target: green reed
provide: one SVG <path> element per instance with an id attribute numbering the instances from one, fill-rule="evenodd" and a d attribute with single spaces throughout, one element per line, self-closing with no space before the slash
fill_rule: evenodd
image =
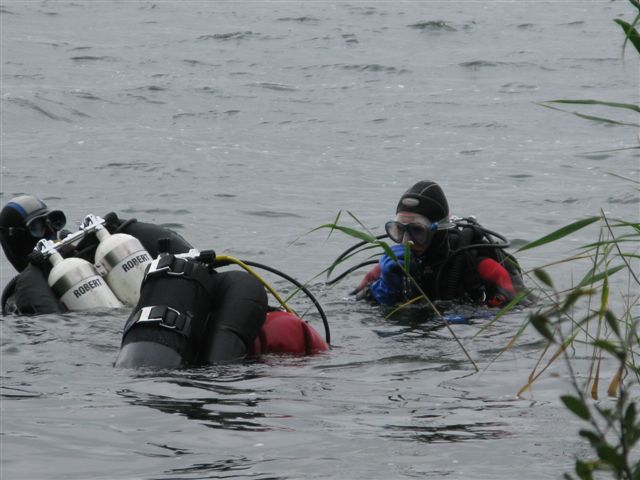
<path id="1" fill-rule="evenodd" d="M 590 459 L 576 458 L 574 470 L 578 479 L 593 480 L 595 473 L 606 473 L 617 479 L 640 480 L 640 455 L 637 451 L 640 443 L 640 416 L 638 410 L 638 399 L 630 394 L 640 386 L 640 368 L 637 361 L 640 351 L 640 257 L 638 253 L 640 245 L 640 224 L 636 221 L 615 220 L 608 218 L 601 210 L 600 215 L 574 223 L 520 249 L 533 248 L 558 239 L 598 221 L 600 225 L 596 241 L 582 247 L 580 254 L 571 258 L 570 262 L 589 261 L 588 273 L 576 285 L 566 291 L 558 291 L 554 286 L 550 276 L 542 267 L 533 273 L 543 287 L 547 304 L 530 315 L 529 321 L 548 342 L 540 358 L 551 348 L 555 348 L 555 352 L 545 367 L 537 371 L 540 361 L 519 393 L 527 389 L 554 360 L 561 356 L 565 359 L 575 394 L 561 396 L 561 400 L 567 408 L 585 422 L 586 426 L 578 434 L 589 443 L 593 452 Z M 624 30 L 623 54 L 629 42 L 640 55 L 640 36 L 635 28 L 640 22 L 640 1 L 628 0 L 634 9 L 635 17 L 632 24 L 620 19 L 613 20 Z M 580 381 L 568 348 L 581 341 L 591 351 L 590 366 L 586 380 Z M 559 109 L 551 104 L 595 105 L 640 112 L 640 106 L 628 103 L 593 100 L 555 100 L 541 103 L 545 107 Z M 614 401 L 598 401 L 601 366 L 605 358 L 612 360 L 617 367 L 609 382 L 606 394 Z M 580 117 L 595 121 L 624 126 L 639 126 L 634 122 L 624 122 L 608 118 L 572 112 Z M 615 174 L 610 174 L 635 184 L 635 190 L 640 196 L 640 182 Z M 565 473 L 564 479 L 573 479 L 572 475 Z M 638 149 L 638 145 L 629 148 Z"/>

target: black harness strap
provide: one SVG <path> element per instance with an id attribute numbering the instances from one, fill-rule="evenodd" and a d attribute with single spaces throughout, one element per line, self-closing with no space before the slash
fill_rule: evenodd
<path id="1" fill-rule="evenodd" d="M 206 289 L 207 281 L 210 275 L 207 271 L 201 268 L 196 268 L 200 265 L 187 259 L 179 258 L 170 254 L 158 258 L 152 261 L 142 283 L 144 284 L 148 279 L 156 275 L 161 274 L 173 276 L 181 276 L 188 280 L 193 280 L 199 283 Z"/>
<path id="2" fill-rule="evenodd" d="M 123 336 L 125 336 L 135 325 L 157 325 L 174 331 L 188 338 L 191 332 L 191 328 L 192 318 L 190 314 L 186 313 L 182 313 L 175 309 L 165 305 L 147 306 L 140 309 L 130 318 L 125 326 Z"/>

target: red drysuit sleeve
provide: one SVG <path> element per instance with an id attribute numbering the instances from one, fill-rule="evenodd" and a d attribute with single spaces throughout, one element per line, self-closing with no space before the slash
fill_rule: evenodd
<path id="1" fill-rule="evenodd" d="M 512 299 L 516 293 L 510 274 L 506 269 L 496 261 L 490 258 L 484 258 L 479 263 L 477 269 L 480 276 L 485 283 L 495 286 L 497 292 L 493 297 L 488 299 L 488 303 L 493 306 L 500 306 Z"/>

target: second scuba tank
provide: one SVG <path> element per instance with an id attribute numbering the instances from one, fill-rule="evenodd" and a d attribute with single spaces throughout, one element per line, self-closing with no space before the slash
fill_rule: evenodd
<path id="1" fill-rule="evenodd" d="M 70 258 L 64 259 L 58 252 L 54 252 L 48 257 L 53 266 L 48 278 L 48 283 L 60 299 L 67 309 L 74 311 L 98 308 L 118 308 L 123 306 L 93 265 L 85 260 L 78 258 Z"/>
<path id="2" fill-rule="evenodd" d="M 145 274 L 145 269 L 152 260 L 151 256 L 142 245 L 138 239 L 130 235 L 121 233 L 111 234 L 103 227 L 96 229 L 96 235 L 100 243 L 95 252 L 95 265 L 102 270 L 105 280 L 119 299 L 124 303 L 132 306 L 136 304 L 140 296 L 140 287 Z"/>

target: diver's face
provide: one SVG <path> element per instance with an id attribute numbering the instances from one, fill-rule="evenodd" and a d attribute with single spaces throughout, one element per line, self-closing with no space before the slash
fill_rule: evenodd
<path id="1" fill-rule="evenodd" d="M 401 241 L 397 242 L 404 245 L 410 242 L 412 251 L 417 254 L 422 254 L 429 246 L 429 241 L 422 241 L 422 235 L 414 233 L 412 236 L 412 230 L 415 232 L 420 230 L 420 227 L 424 227 L 425 233 L 425 239 L 430 239 L 428 234 L 431 224 L 426 217 L 420 214 L 408 212 L 398 212 L 395 218 L 395 222 L 406 226 L 414 224 L 413 229 L 405 228 L 402 232 Z"/>

